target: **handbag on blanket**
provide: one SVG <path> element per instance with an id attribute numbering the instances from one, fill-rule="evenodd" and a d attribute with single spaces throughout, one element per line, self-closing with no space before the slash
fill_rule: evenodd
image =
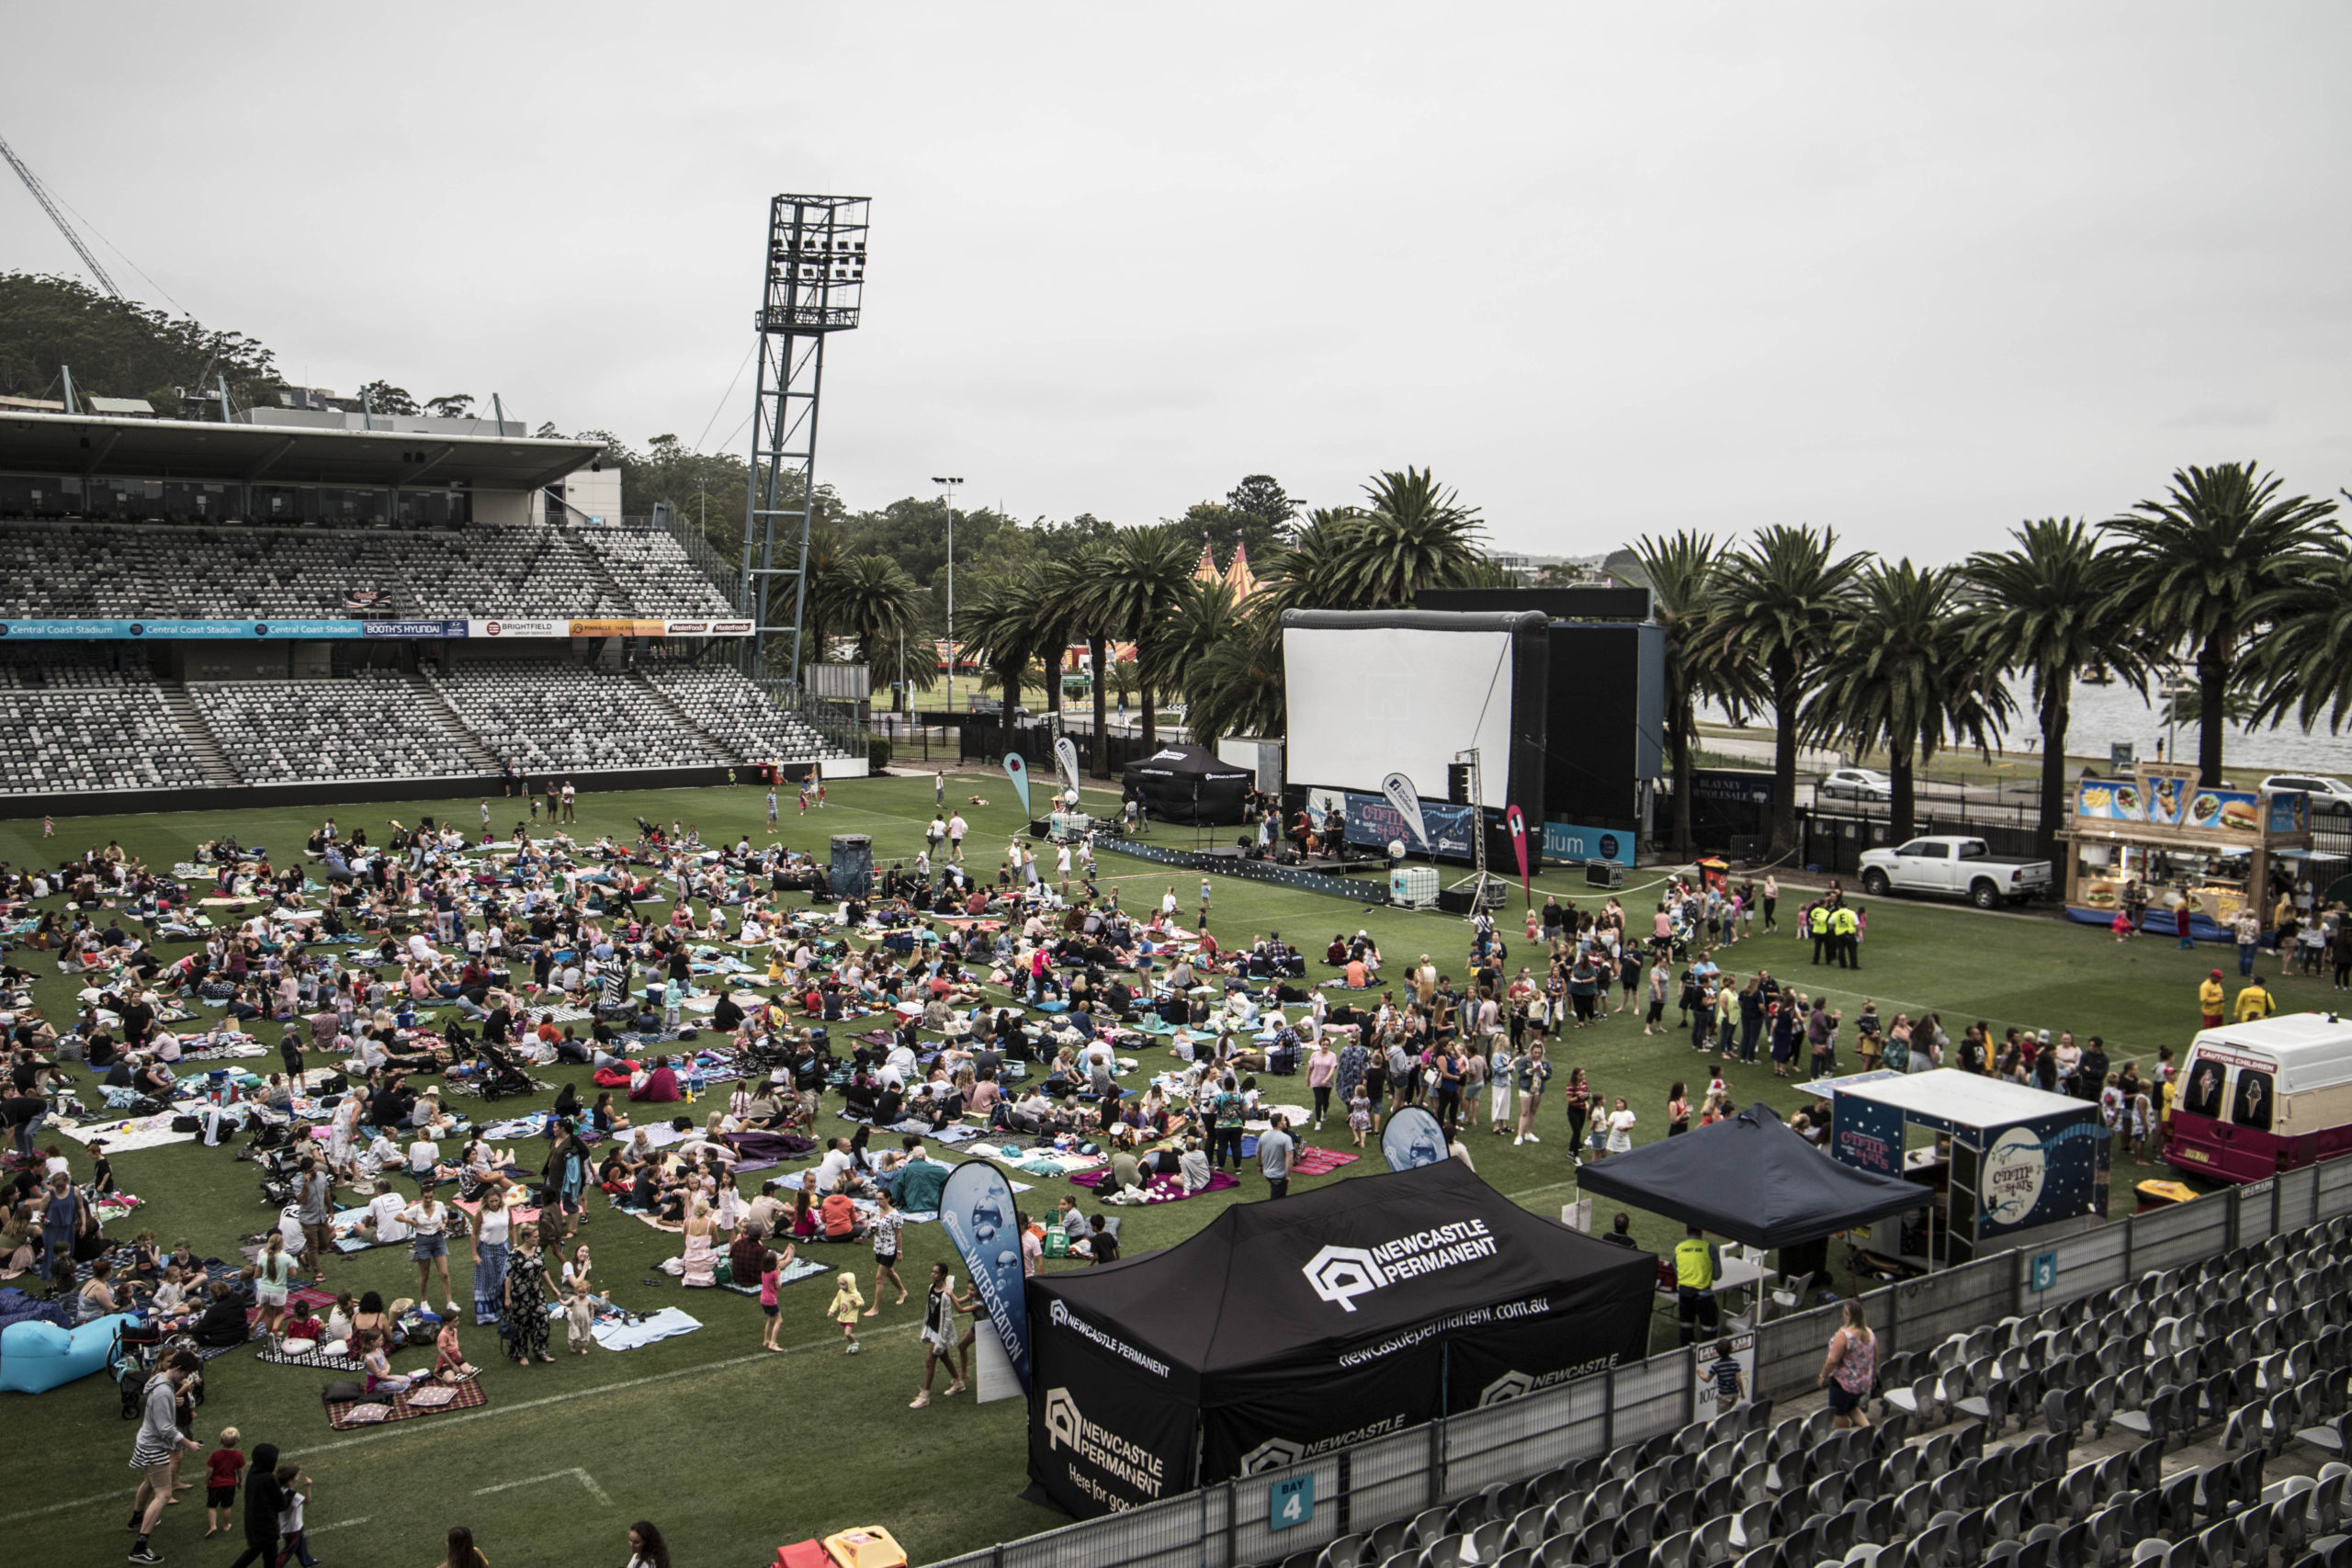
<path id="1" fill-rule="evenodd" d="M 363 1383 L 352 1381 L 338 1381 L 328 1383 L 322 1392 L 322 1404 L 334 1404 L 361 1400 L 366 1397 L 367 1390 Z"/>

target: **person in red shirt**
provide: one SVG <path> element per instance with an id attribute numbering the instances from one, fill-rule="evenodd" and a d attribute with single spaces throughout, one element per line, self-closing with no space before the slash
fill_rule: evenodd
<path id="1" fill-rule="evenodd" d="M 838 1242 L 855 1239 L 860 1233 L 854 1201 L 848 1194 L 845 1177 L 842 1184 L 823 1199 L 820 1207 L 821 1223 L 828 1241 Z"/>
<path id="2" fill-rule="evenodd" d="M 220 1446 L 207 1457 L 207 1538 L 229 1531 L 235 1524 L 234 1511 L 240 1475 L 248 1460 L 240 1448 L 241 1435 L 236 1427 L 226 1427 L 220 1435 Z"/>

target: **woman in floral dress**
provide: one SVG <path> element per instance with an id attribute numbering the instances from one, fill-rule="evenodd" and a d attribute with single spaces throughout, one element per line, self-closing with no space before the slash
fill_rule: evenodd
<path id="1" fill-rule="evenodd" d="M 503 1307 L 498 1328 L 507 1354 L 519 1364 L 528 1364 L 533 1359 L 552 1363 L 555 1359 L 548 1348 L 548 1279 L 536 1224 L 515 1224 L 504 1285 Z"/>

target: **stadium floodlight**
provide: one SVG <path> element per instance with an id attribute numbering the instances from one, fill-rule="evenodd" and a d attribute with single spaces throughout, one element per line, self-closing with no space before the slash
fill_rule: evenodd
<path id="1" fill-rule="evenodd" d="M 865 265 L 869 197 L 786 194 L 773 197 L 763 265 L 763 302 L 754 321 L 760 362 L 752 429 L 752 469 L 738 608 L 753 623 L 745 658 L 748 671 L 770 689 L 797 693 L 806 613 L 808 563 L 817 493 L 814 470 L 825 340 L 859 325 Z M 770 647 L 789 636 L 788 660 L 779 677 L 768 676 Z M 779 534 L 783 535 L 785 565 L 777 565 Z M 790 583 L 788 606 L 779 579 Z"/>

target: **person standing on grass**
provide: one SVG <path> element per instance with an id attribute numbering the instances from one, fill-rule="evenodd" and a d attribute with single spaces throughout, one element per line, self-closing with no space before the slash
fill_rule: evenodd
<path id="1" fill-rule="evenodd" d="M 447 1315 L 454 1317 L 458 1313 L 448 1266 L 447 1239 L 451 1213 L 429 1189 L 401 1213 L 401 1219 L 411 1228 L 412 1256 L 418 1271 L 418 1297 L 429 1300 L 430 1277 L 437 1266 Z"/>
<path id="2" fill-rule="evenodd" d="M 650 1521 L 639 1520 L 628 1528 L 628 1536 L 630 1555 L 624 1568 L 672 1568 L 671 1558 L 662 1534 Z"/>
<path id="3" fill-rule="evenodd" d="M 854 1272 L 844 1269 L 837 1276 L 837 1291 L 827 1310 L 827 1315 L 840 1325 L 845 1342 L 844 1354 L 857 1354 L 860 1348 L 854 1332 L 860 1310 L 866 1303 L 858 1291 Z"/>
<path id="4" fill-rule="evenodd" d="M 922 1409 L 931 1404 L 931 1383 L 940 1361 L 947 1362 L 951 1381 L 943 1396 L 948 1398 L 964 1390 L 966 1382 L 956 1348 L 956 1302 L 952 1274 L 944 1263 L 933 1263 L 920 1337 L 926 1350 L 922 1383 L 910 1408 Z"/>
<path id="5" fill-rule="evenodd" d="M 1633 1146 L 1632 1130 L 1637 1122 L 1637 1115 L 1631 1111 L 1625 1098 L 1621 1096 L 1614 1100 L 1614 1109 L 1607 1119 L 1608 1133 L 1605 1144 L 1605 1154 L 1613 1155 L 1630 1152 Z"/>
<path id="6" fill-rule="evenodd" d="M 488 1558 L 476 1547 L 472 1533 L 467 1526 L 453 1526 L 447 1531 L 446 1540 L 446 1555 L 438 1568 L 489 1568 Z"/>
<path id="7" fill-rule="evenodd" d="M 1287 1118 L 1279 1111 L 1272 1115 L 1268 1131 L 1260 1137 L 1258 1151 L 1262 1174 L 1268 1182 L 1270 1198 L 1279 1199 L 1286 1196 L 1294 1161 L 1295 1143 L 1287 1129 Z"/>
<path id="8" fill-rule="evenodd" d="M 225 1532 L 232 1526 L 240 1475 L 248 1460 L 240 1448 L 241 1434 L 232 1427 L 224 1428 L 220 1436 L 220 1446 L 207 1456 L 207 1528 L 205 1539 Z"/>
<path id="9" fill-rule="evenodd" d="M 1568 1147 L 1572 1165 L 1581 1164 L 1585 1146 L 1585 1135 L 1592 1107 L 1592 1093 L 1583 1067 L 1572 1068 L 1564 1094 L 1564 1105 L 1569 1127 Z"/>
<path id="10" fill-rule="evenodd" d="M 2215 967 L 2199 987 L 2199 999 L 2202 1028 L 2208 1030 L 2219 1028 L 2223 1021 L 2225 1000 L 2222 971 Z"/>
<path id="11" fill-rule="evenodd" d="M 296 1464 L 279 1464 L 276 1473 L 283 1502 L 279 1519 L 280 1532 L 283 1542 L 276 1568 L 280 1568 L 290 1558 L 300 1562 L 301 1568 L 317 1568 L 319 1561 L 311 1552 L 308 1544 L 305 1517 L 312 1484 Z"/>
<path id="12" fill-rule="evenodd" d="M 875 1262 L 875 1298 L 862 1315 L 868 1317 L 878 1316 L 883 1305 L 883 1291 L 886 1280 L 896 1292 L 896 1304 L 904 1304 L 909 1292 L 895 1268 L 900 1255 L 900 1235 L 905 1222 L 888 1189 L 877 1189 L 876 1212 L 870 1224 Z"/>
<path id="13" fill-rule="evenodd" d="M 1329 1111 L 1333 1084 L 1339 1066 L 1339 1055 L 1318 1032 L 1307 1061 L 1307 1080 L 1312 1095 L 1315 1130 L 1321 1131 Z"/>
<path id="14" fill-rule="evenodd" d="M 1538 1040 L 1532 1043 L 1518 1066 L 1519 1087 L 1521 1103 L 1514 1147 L 1532 1142 L 1540 1143 L 1540 1135 L 1533 1131 L 1544 1090 L 1553 1071 L 1544 1042 Z"/>
<path id="15" fill-rule="evenodd" d="M 244 1488 L 244 1549 L 230 1568 L 245 1568 L 257 1563 L 263 1568 L 276 1568 L 281 1543 L 280 1521 L 285 1501 L 283 1489 L 277 1480 L 278 1450 L 275 1444 L 256 1444 Z M 140 1549 L 133 1551 L 130 1560 L 134 1562 L 162 1561 L 145 1547 L 146 1536 L 141 1533 Z"/>
<path id="16" fill-rule="evenodd" d="M 2244 977 L 2253 976 L 2261 935 L 2261 920 L 2251 908 L 2242 909 L 2232 927 L 2238 952 L 2240 976 Z"/>

